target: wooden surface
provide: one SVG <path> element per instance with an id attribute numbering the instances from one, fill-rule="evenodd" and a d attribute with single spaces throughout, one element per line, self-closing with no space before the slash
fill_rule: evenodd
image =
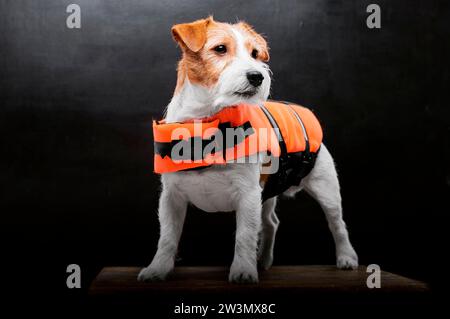
<path id="1" fill-rule="evenodd" d="M 222 267 L 177 267 L 172 275 L 164 282 L 140 282 L 136 280 L 140 267 L 105 267 L 98 275 L 91 285 L 89 292 L 91 296 L 151 295 L 155 296 L 205 294 L 209 295 L 216 294 L 258 294 L 283 292 L 289 294 L 339 293 L 352 294 L 367 293 L 371 294 L 382 293 L 420 293 L 428 292 L 428 288 L 425 283 L 387 272 L 381 271 L 381 289 L 369 289 L 366 284 L 367 276 L 366 267 L 362 266 L 357 270 L 339 270 L 334 266 L 276 266 L 267 271 L 260 271 L 259 276 L 260 280 L 259 284 L 232 284 L 227 281 L 228 275 L 228 268 Z"/>

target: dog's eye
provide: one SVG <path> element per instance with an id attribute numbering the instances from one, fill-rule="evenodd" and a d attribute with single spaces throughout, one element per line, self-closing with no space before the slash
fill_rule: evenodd
<path id="1" fill-rule="evenodd" d="M 251 53 L 251 55 L 255 60 L 258 56 L 258 50 L 254 49 L 253 49 Z"/>
<path id="2" fill-rule="evenodd" d="M 218 53 L 223 54 L 227 52 L 227 49 L 225 45 L 219 45 L 215 47 L 212 49 Z"/>

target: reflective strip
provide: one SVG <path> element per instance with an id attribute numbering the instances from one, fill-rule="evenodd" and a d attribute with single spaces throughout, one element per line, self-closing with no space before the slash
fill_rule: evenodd
<path id="1" fill-rule="evenodd" d="M 287 154 L 287 150 L 285 142 L 281 133 L 281 131 L 277 123 L 270 112 L 267 109 L 264 105 L 260 105 L 260 109 L 261 108 L 268 119 L 277 137 L 279 143 L 281 154 L 282 155 L 283 155 Z"/>
<path id="2" fill-rule="evenodd" d="M 294 115 L 300 124 L 303 132 L 304 137 L 307 142 L 309 141 L 308 135 L 303 122 L 297 112 L 288 104 L 289 105 L 287 105 L 289 109 Z"/>

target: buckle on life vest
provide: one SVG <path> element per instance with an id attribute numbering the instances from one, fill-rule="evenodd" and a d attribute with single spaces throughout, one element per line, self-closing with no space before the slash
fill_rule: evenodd
<path id="1" fill-rule="evenodd" d="M 308 140 L 304 151 L 293 153 L 286 153 L 279 158 L 279 170 L 274 174 L 270 175 L 264 187 L 262 194 L 262 198 L 263 202 L 268 199 L 282 193 L 292 186 L 298 186 L 303 178 L 308 175 L 314 166 L 318 151 L 315 153 L 310 152 Z"/>

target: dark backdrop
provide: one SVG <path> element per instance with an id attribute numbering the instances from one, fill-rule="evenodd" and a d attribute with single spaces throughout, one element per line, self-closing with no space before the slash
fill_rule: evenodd
<path id="1" fill-rule="evenodd" d="M 382 7 L 382 29 L 372 31 L 366 27 L 366 6 L 372 1 L 284 1 L 254 0 L 240 1 L 98 1 L 78 0 L 82 13 L 82 29 L 66 29 L 66 6 L 73 1 L 50 0 L 36 1 L 0 1 L 0 86 L 1 208 L 2 264 L 10 269 L 4 279 L 14 284 L 13 296 L 45 296 L 48 292 L 70 300 L 83 292 L 65 289 L 66 266 L 71 263 L 81 264 L 84 289 L 103 265 L 145 265 L 151 261 L 158 238 L 157 207 L 159 180 L 152 170 L 151 118 L 160 116 L 171 97 L 176 81 L 176 63 L 180 54 L 170 35 L 170 25 L 212 15 L 219 21 L 246 20 L 267 37 L 271 48 L 270 65 L 274 75 L 272 98 L 293 101 L 312 108 L 323 123 L 326 144 L 334 155 L 341 180 L 345 218 L 362 264 L 378 263 L 385 270 L 394 271 L 439 285 L 441 278 L 438 271 L 447 231 L 443 222 L 449 212 L 447 202 L 450 180 L 448 73 L 449 5 L 443 1 L 375 1 Z M 317 204 L 302 193 L 296 200 L 281 202 L 277 210 L 281 221 L 275 251 L 275 264 L 334 264 L 334 246 L 323 215 Z M 232 259 L 235 221 L 233 214 L 207 214 L 191 208 L 189 212 L 180 248 L 180 265 L 229 265 Z"/>

